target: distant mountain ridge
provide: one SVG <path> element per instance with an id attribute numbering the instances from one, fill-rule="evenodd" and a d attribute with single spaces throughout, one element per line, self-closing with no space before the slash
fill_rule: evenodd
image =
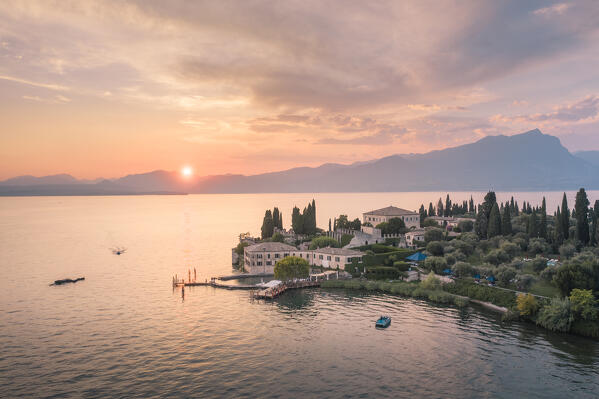
<path id="1" fill-rule="evenodd" d="M 500 191 L 511 191 L 572 190 L 582 187 L 589 189 L 599 189 L 599 164 L 594 163 L 590 155 L 575 156 L 562 146 L 558 138 L 541 133 L 537 128 L 528 132 L 511 136 L 488 136 L 473 143 L 423 154 L 395 155 L 365 162 L 357 162 L 349 165 L 329 163 L 314 168 L 304 167 L 255 175 L 226 175 L 206 176 L 189 180 L 182 179 L 179 173 L 159 170 L 147 173 L 130 175 L 117 179 L 85 184 L 68 175 L 59 175 L 37 178 L 26 176 L 10 179 L 0 183 L 0 195 L 90 195 L 176 193 L 236 193 L 299 192 L 376 192 L 407 191 L 482 191 L 492 189 Z"/>
<path id="2" fill-rule="evenodd" d="M 595 166 L 599 167 L 599 151 L 581 151 L 574 153 L 575 156 L 580 158 L 586 161 Z"/>

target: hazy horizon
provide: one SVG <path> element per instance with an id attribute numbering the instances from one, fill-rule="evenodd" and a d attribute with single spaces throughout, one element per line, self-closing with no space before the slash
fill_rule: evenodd
<path id="1" fill-rule="evenodd" d="M 304 166 L 365 161 L 399 153 L 422 153 L 468 143 L 489 135 L 511 135 L 537 128 L 560 139 L 570 151 L 599 149 L 596 133 L 599 126 L 599 26 L 599 7 L 592 1 L 564 2 L 509 2 L 435 3 L 434 9 L 424 4 L 386 2 L 370 4 L 284 2 L 276 4 L 267 2 L 247 3 L 124 2 L 88 1 L 50 3 L 42 1 L 0 3 L 0 116 L 3 126 L 0 138 L 0 179 L 23 175 L 41 176 L 65 173 L 84 179 L 121 176 L 159 169 L 176 171 L 188 165 L 200 176 L 230 173 L 254 174 Z"/>

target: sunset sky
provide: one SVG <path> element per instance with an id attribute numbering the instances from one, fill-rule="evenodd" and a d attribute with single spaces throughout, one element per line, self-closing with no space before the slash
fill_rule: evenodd
<path id="1" fill-rule="evenodd" d="M 554 2 L 546 1 L 376 1 L 234 1 L 0 1 L 0 179 L 26 174 L 43 175 L 67 172 L 79 178 L 115 177 L 158 169 L 177 170 L 188 164 L 199 174 L 241 173 L 249 174 L 328 162 L 352 163 L 397 153 L 423 152 L 467 143 L 487 135 L 518 133 L 536 128 L 559 137 L 571 151 L 599 149 L 599 1 Z"/>

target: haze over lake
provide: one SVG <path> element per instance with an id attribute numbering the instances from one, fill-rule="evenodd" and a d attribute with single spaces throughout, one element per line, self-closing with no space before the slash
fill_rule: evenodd
<path id="1" fill-rule="evenodd" d="M 251 301 L 248 292 L 199 287 L 186 289 L 185 297 L 171 287 L 171 277 L 196 267 L 199 279 L 231 273 L 231 251 L 240 232 L 258 233 L 265 209 L 277 206 L 282 210 L 284 226 L 288 228 L 292 206 L 302 207 L 315 197 L 319 227 L 327 227 L 328 219 L 343 214 L 360 218 L 361 212 L 391 205 L 413 210 L 448 193 L 273 194 L 103 197 L 0 197 L 0 397 L 266 397 L 376 397 L 513 398 L 596 398 L 599 394 L 599 342 L 570 335 L 551 333 L 529 324 L 501 324 L 500 316 L 477 308 L 456 309 L 390 295 L 351 293 L 341 290 L 307 289 L 284 294 L 273 302 Z M 561 200 L 562 192 L 542 193 L 497 193 L 498 202 L 511 198 L 539 205 L 544 194 L 551 214 Z M 393 316 L 393 325 L 385 331 L 374 330 L 372 321 L 382 313 Z M 74 285 L 53 287 L 47 285 L 58 278 L 81 276 L 87 279 Z M 470 193 L 449 193 L 454 203 L 470 198 Z M 117 257 L 109 250 L 117 245 L 128 248 L 125 254 Z M 599 197 L 599 191 L 589 191 L 591 203 Z M 475 202 L 480 202 L 485 193 L 474 193 Z M 572 202 L 574 192 L 566 193 Z"/>

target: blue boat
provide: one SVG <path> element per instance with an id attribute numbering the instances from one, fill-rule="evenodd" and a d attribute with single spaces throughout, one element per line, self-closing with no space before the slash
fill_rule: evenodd
<path id="1" fill-rule="evenodd" d="M 382 328 L 386 328 L 390 325 L 391 321 L 391 318 L 388 316 L 382 316 L 376 321 L 375 326 L 376 327 Z"/>

